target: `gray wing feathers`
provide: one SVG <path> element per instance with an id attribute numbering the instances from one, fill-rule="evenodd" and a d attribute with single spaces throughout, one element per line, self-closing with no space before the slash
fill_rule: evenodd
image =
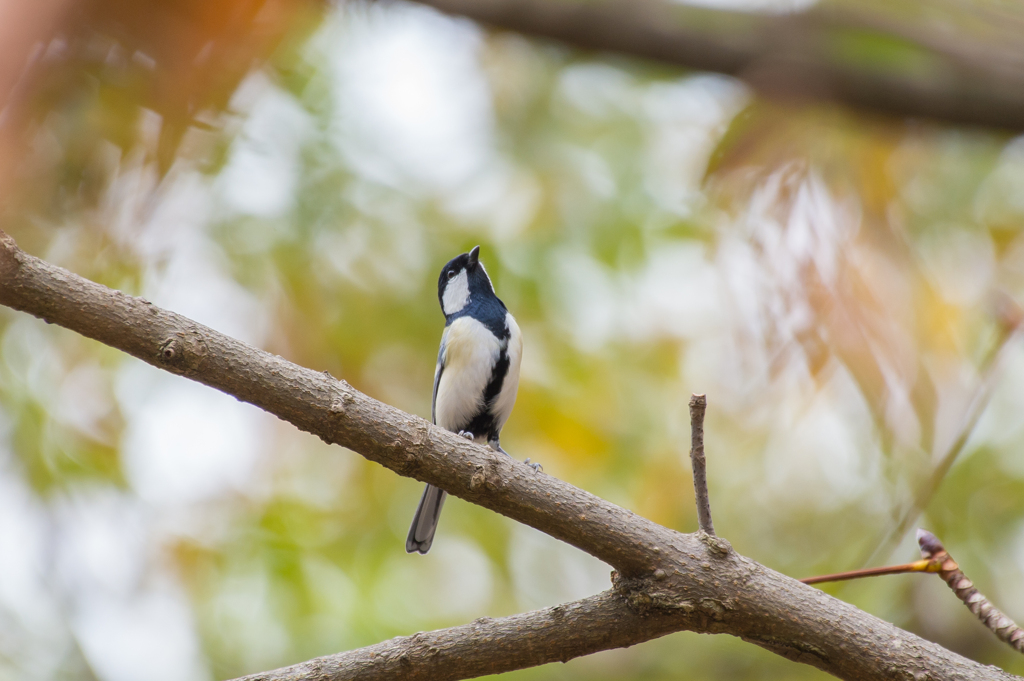
<path id="1" fill-rule="evenodd" d="M 433 387 L 432 398 L 431 413 L 432 423 L 436 424 L 436 402 L 440 380 L 444 370 L 447 333 L 447 327 L 443 333 L 438 355 Z"/>
<path id="2" fill-rule="evenodd" d="M 425 489 L 415 513 L 406 542 L 406 549 L 408 553 L 418 552 L 425 555 L 430 549 L 439 520 L 440 515 L 447 493 L 437 487 L 428 484 Z M 439 383 L 444 369 L 447 330 L 446 328 L 439 350 L 433 388 L 431 412 L 432 423 L 436 424 L 436 403 Z"/>
<path id="3" fill-rule="evenodd" d="M 428 484 L 425 489 L 418 506 L 407 537 L 406 548 L 408 553 L 418 552 L 425 555 L 430 549 L 447 493 L 439 488 Z"/>

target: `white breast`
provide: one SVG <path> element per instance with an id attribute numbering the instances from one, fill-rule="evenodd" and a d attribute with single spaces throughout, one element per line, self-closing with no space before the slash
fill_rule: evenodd
<path id="1" fill-rule="evenodd" d="M 483 405 L 483 395 L 502 348 L 498 339 L 480 322 L 468 316 L 455 319 L 445 332 L 444 369 L 439 383 L 435 405 L 436 424 L 448 430 L 457 431 L 465 427 L 479 412 Z M 518 361 L 515 368 L 518 379 Z"/>
<path id="2" fill-rule="evenodd" d="M 509 331 L 508 348 L 509 367 L 501 389 L 492 407 L 492 413 L 496 417 L 497 427 L 499 431 L 510 416 L 516 399 L 518 387 L 523 346 L 522 336 L 519 327 L 510 312 L 506 314 L 506 324 Z"/>

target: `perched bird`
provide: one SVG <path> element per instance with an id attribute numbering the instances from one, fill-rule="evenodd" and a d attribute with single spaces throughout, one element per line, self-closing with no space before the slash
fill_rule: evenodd
<path id="1" fill-rule="evenodd" d="M 496 451 L 500 451 L 499 435 L 513 408 L 516 399 L 522 354 L 522 336 L 516 321 L 496 294 L 479 256 L 479 245 L 468 252 L 453 258 L 442 269 L 438 282 L 438 296 L 446 321 L 438 355 L 433 388 L 432 423 L 471 439 L 484 440 Z M 406 542 L 406 551 L 425 554 L 429 551 L 447 493 L 428 483 L 417 508 Z"/>

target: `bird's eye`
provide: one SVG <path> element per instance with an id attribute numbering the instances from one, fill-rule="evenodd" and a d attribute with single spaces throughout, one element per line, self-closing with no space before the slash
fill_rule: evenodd
<path id="1" fill-rule="evenodd" d="M 449 270 L 447 274 L 447 279 L 450 280 L 454 278 L 455 274 L 454 270 Z"/>

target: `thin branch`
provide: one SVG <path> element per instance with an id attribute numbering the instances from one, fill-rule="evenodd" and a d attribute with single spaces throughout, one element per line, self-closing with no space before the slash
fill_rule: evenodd
<path id="1" fill-rule="evenodd" d="M 971 581 L 964 574 L 935 535 L 923 529 L 918 529 L 917 536 L 922 556 L 926 559 L 940 564 L 939 574 L 942 578 L 977 618 L 1001 640 L 1007 643 L 1017 651 L 1024 653 L 1024 630 L 994 606 L 976 589 Z"/>
<path id="2" fill-rule="evenodd" d="M 1020 652 L 1024 652 L 1024 630 L 990 603 L 964 574 L 935 535 L 923 529 L 917 529 L 917 537 L 923 559 L 909 564 L 865 569 L 801 579 L 804 584 L 814 584 L 885 575 L 916 572 L 921 573 L 938 573 L 977 618 L 999 638 Z"/>
<path id="3" fill-rule="evenodd" d="M 707 405 L 706 394 L 693 394 L 689 402 L 691 425 L 691 450 L 690 454 L 692 467 L 694 488 L 699 527 L 709 535 L 716 536 L 712 520 L 707 483 L 703 425 Z"/>
<path id="4" fill-rule="evenodd" d="M 605 612 L 607 629 L 593 628 L 588 636 L 576 637 L 571 623 L 551 631 L 560 640 L 560 660 L 627 645 L 675 630 L 727 633 L 844 679 L 887 680 L 899 673 L 939 681 L 1018 678 L 975 663 L 735 553 L 726 541 L 672 531 L 511 459 L 359 393 L 345 382 L 296 365 L 140 299 L 91 282 L 21 251 L 10 237 L 0 231 L 0 304 L 24 311 L 124 351 L 152 365 L 206 384 L 260 407 L 328 442 L 342 445 L 405 476 L 436 484 L 450 493 L 548 533 L 614 565 L 618 570 L 613 595 L 635 618 L 634 633 L 618 631 L 610 620 L 624 618 L 623 611 Z M 445 639 L 462 652 L 444 657 L 444 678 L 466 678 L 542 661 L 542 657 L 530 658 L 530 637 L 499 623 L 492 643 L 482 639 L 469 624 Z M 402 648 L 409 667 L 429 669 L 420 678 L 443 673 L 428 661 L 441 655 L 440 647 L 410 645 Z M 319 661 L 289 678 L 324 679 Z M 489 663 L 464 651 L 492 644 Z M 523 615 L 521 622 L 540 626 L 539 618 L 556 619 L 553 610 L 544 615 Z M 387 665 L 389 657 L 373 654 L 366 666 Z M 671 626 L 643 628 L 642 620 L 657 623 L 672 621 Z M 339 656 L 348 659 L 372 654 L 365 649 Z M 353 678 L 340 673 L 332 679 Z"/>
<path id="5" fill-rule="evenodd" d="M 802 583 L 810 585 L 828 582 L 842 581 L 877 576 L 918 572 L 939 572 L 939 564 L 931 560 L 922 560 L 900 565 L 870 568 L 799 579 Z"/>
<path id="6" fill-rule="evenodd" d="M 616 52 L 740 77 L 764 96 L 827 99 L 892 115 L 934 118 L 953 122 L 1019 129 L 1024 128 L 1024 57 L 1019 39 L 1001 22 L 980 20 L 984 28 L 950 34 L 941 30 L 945 22 L 954 25 L 963 14 L 948 11 L 949 21 L 923 21 L 912 15 L 904 16 L 881 7 L 858 11 L 826 4 L 801 13 L 775 15 L 713 10 L 662 0 L 558 0 L 418 0 L 445 12 L 462 15 L 489 25 L 564 42 L 581 48 Z M 880 68 L 876 59 L 858 55 L 870 41 L 882 38 L 899 46 L 899 53 Z"/>

